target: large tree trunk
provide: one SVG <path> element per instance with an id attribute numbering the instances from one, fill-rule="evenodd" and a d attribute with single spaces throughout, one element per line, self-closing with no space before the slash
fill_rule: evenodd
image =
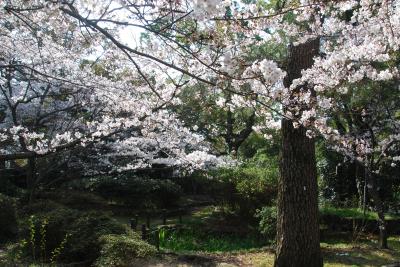
<path id="1" fill-rule="evenodd" d="M 314 140 L 306 136 L 306 129 L 302 127 L 294 128 L 291 120 L 282 119 L 282 152 L 281 173 L 278 190 L 277 244 L 275 262 L 275 267 L 319 267 L 323 266 L 323 262 L 320 249 L 319 222 L 318 209 L 318 191 Z M 287 87 L 291 84 L 293 80 L 301 76 L 301 70 L 309 68 L 313 63 L 313 57 L 319 52 L 319 40 L 313 40 L 295 47 L 290 47 L 287 74 L 285 85 Z M 312 90 L 311 88 L 305 89 L 299 88 L 295 90 Z"/>

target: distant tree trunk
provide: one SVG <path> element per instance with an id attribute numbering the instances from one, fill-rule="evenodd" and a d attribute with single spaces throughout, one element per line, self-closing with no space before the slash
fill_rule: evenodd
<path id="1" fill-rule="evenodd" d="M 26 178 L 27 180 L 27 189 L 29 193 L 29 202 L 32 203 L 34 199 L 35 191 L 36 173 L 36 160 L 34 156 L 27 158 L 28 159 L 27 174 Z"/>
<path id="2" fill-rule="evenodd" d="M 387 225 L 384 215 L 385 211 L 383 202 L 380 196 L 378 191 L 377 184 L 376 176 L 368 171 L 366 171 L 367 178 L 368 184 L 369 194 L 370 194 L 374 203 L 375 209 L 378 215 L 379 233 L 379 244 L 380 248 L 387 249 L 388 247 L 387 238 L 388 240 Z"/>
<path id="3" fill-rule="evenodd" d="M 291 120 L 282 119 L 282 149 L 281 172 L 278 188 L 277 244 L 275 260 L 275 267 L 319 267 L 323 266 L 323 262 L 320 247 L 318 204 L 318 191 L 314 140 L 306 136 L 306 130 L 304 127 L 294 128 Z M 287 77 L 285 80 L 285 86 L 289 87 L 293 80 L 301 76 L 301 70 L 311 67 L 313 63 L 313 57 L 317 55 L 319 51 L 319 39 L 304 43 L 298 46 L 290 47 L 289 54 L 287 72 Z M 304 90 L 299 88 L 297 91 Z"/>
<path id="4" fill-rule="evenodd" d="M 254 110 L 251 115 L 245 118 L 246 123 L 245 124 L 240 131 L 234 131 L 235 127 L 236 120 L 234 114 L 229 106 L 227 107 L 226 122 L 226 134 L 224 135 L 225 141 L 228 147 L 228 151 L 231 155 L 235 157 L 238 155 L 238 151 L 243 142 L 248 138 L 253 131 L 253 127 L 255 123 L 255 119 L 256 115 Z M 231 96 L 229 93 L 227 96 L 227 102 L 231 102 Z"/>
<path id="5" fill-rule="evenodd" d="M 366 191 L 365 180 L 364 175 L 361 175 L 362 168 L 356 162 L 355 167 L 355 177 L 357 186 L 358 198 L 359 196 L 358 203 L 358 208 L 364 210 L 365 196 Z"/>

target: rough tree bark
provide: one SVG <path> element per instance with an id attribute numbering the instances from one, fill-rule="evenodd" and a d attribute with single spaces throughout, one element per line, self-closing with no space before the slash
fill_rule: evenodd
<path id="1" fill-rule="evenodd" d="M 302 127 L 294 128 L 291 120 L 282 119 L 282 147 L 281 174 L 278 187 L 278 207 L 277 230 L 277 245 L 275 259 L 275 267 L 319 267 L 323 266 L 323 262 L 320 247 L 320 240 L 318 210 L 318 196 L 317 177 L 314 140 L 306 136 L 306 129 Z M 319 51 L 319 38 L 297 46 L 290 46 L 287 69 L 287 76 L 284 82 L 286 87 L 290 86 L 294 79 L 301 77 L 301 70 L 311 67 L 313 63 L 313 57 L 317 55 Z M 295 94 L 300 90 L 313 90 L 310 88 L 298 88 L 292 92 Z"/>

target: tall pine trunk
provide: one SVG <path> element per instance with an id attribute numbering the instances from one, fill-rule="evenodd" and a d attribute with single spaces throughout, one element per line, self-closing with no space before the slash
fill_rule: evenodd
<path id="1" fill-rule="evenodd" d="M 306 136 L 306 130 L 304 127 L 294 128 L 291 120 L 282 119 L 282 149 L 281 174 L 278 189 L 277 246 L 275 260 L 275 267 L 319 267 L 323 266 L 323 262 L 320 247 L 318 204 L 318 194 L 317 177 L 314 140 Z M 285 80 L 285 86 L 288 88 L 294 79 L 301 77 L 301 70 L 311 67 L 313 63 L 313 57 L 317 55 L 319 51 L 319 39 L 312 40 L 300 45 L 290 47 L 287 68 L 287 76 Z M 306 88 L 294 90 L 293 94 Z M 307 90 L 313 90 L 309 87 Z"/>

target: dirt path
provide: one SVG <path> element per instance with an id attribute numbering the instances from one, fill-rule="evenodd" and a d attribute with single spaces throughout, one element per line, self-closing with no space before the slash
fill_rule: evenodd
<path id="1" fill-rule="evenodd" d="M 138 261 L 131 266 L 156 267 L 226 267 L 246 267 L 259 266 L 265 267 L 272 266 L 273 259 L 273 255 L 270 251 L 262 251 L 242 253 L 221 253 L 215 254 L 201 253 L 184 255 L 180 255 L 173 253 L 164 254 L 158 258 L 147 261 Z"/>

